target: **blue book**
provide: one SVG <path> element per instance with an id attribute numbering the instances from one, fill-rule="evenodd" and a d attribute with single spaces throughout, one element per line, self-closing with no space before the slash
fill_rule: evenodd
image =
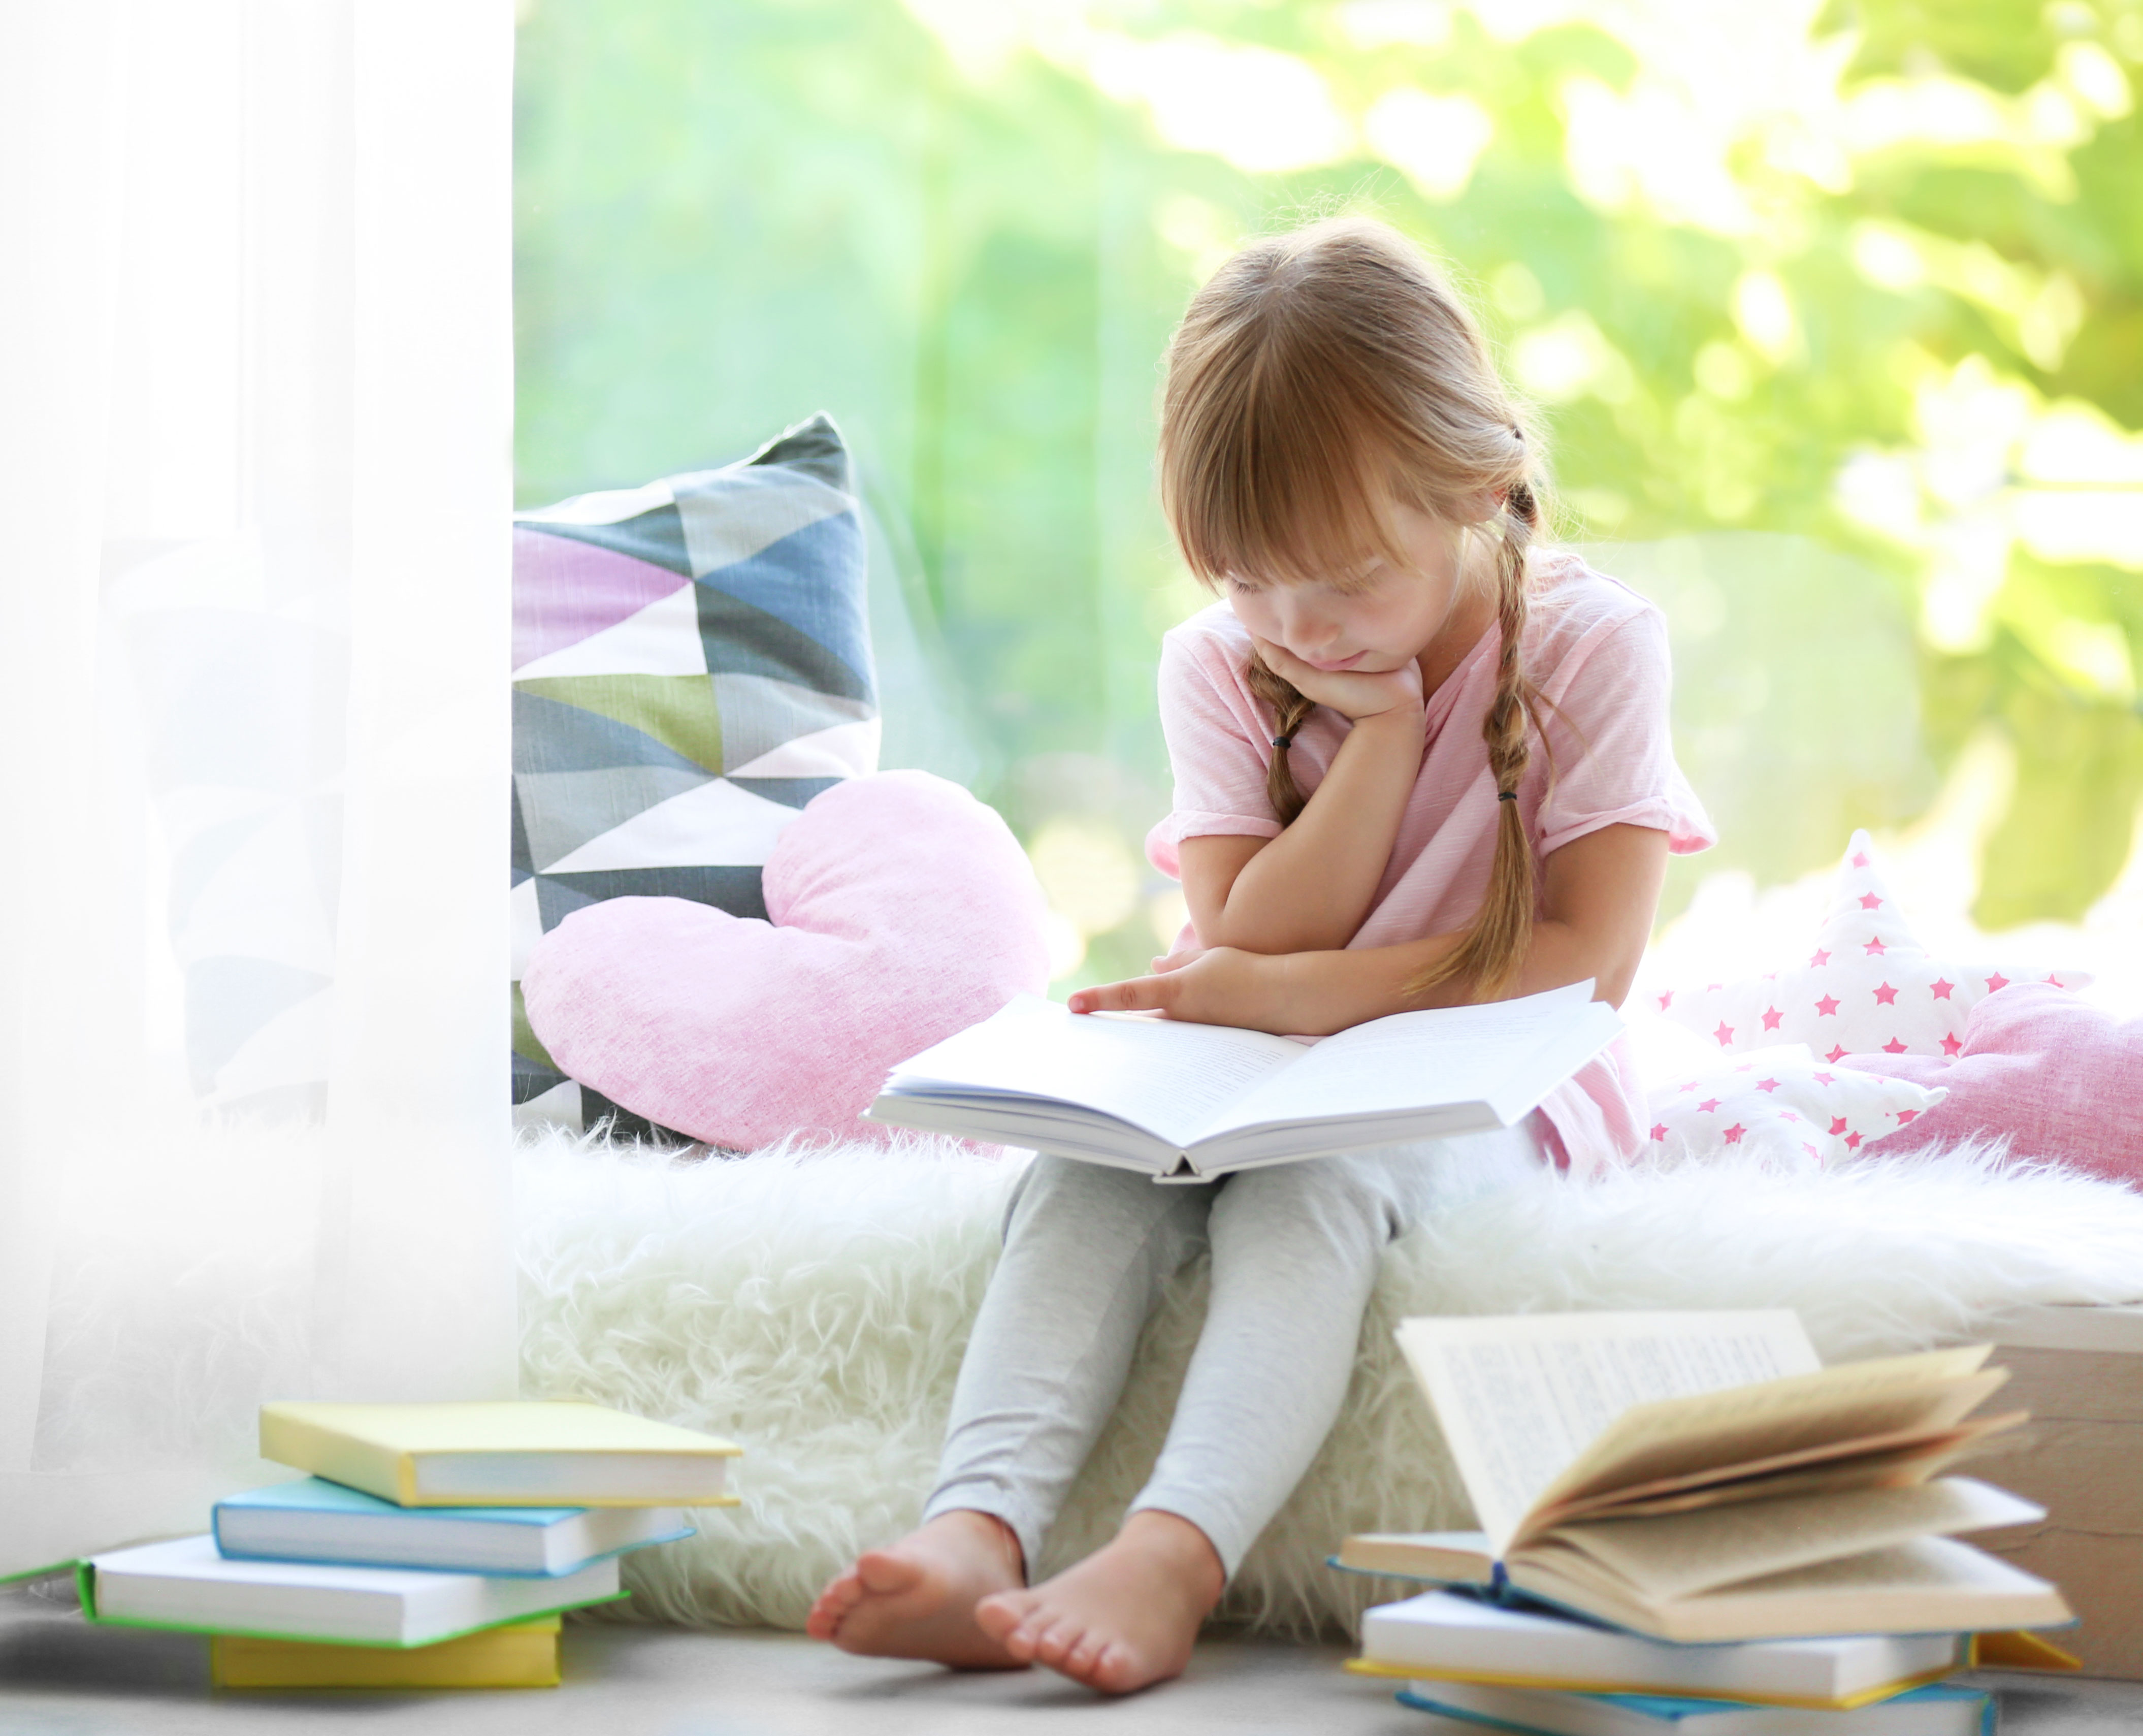
<path id="1" fill-rule="evenodd" d="M 1853 1710 L 1839 1711 L 1638 1695 L 1571 1694 L 1472 1683 L 1423 1681 L 1398 1694 L 1399 1702 L 1418 1709 L 1518 1736 L 1996 1736 L 1996 1700 L 1987 1693 L 1948 1683 L 1926 1686 Z"/>
<path id="2" fill-rule="evenodd" d="M 216 1504 L 212 1528 L 217 1549 L 224 1557 L 471 1572 L 491 1575 L 559 1577 L 623 1551 L 693 1535 L 693 1529 L 674 1509 L 636 1507 L 567 1508 L 406 1508 L 322 1478 L 308 1478 L 247 1491 Z"/>

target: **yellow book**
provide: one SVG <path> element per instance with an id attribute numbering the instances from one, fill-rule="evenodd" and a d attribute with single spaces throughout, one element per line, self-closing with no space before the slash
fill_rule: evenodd
<path id="1" fill-rule="evenodd" d="M 276 1401 L 260 1409 L 260 1456 L 406 1506 L 611 1506 L 731 1505 L 725 1489 L 726 1461 L 742 1449 L 717 1437 L 582 1401 L 525 1401 L 393 1405 Z"/>
<path id="2" fill-rule="evenodd" d="M 557 1686 L 560 1679 L 558 1617 L 500 1626 L 428 1646 L 399 1649 L 280 1640 L 244 1635 L 215 1635 L 210 1641 L 210 1669 L 213 1685 L 224 1689 L 393 1689 L 541 1688 Z"/>

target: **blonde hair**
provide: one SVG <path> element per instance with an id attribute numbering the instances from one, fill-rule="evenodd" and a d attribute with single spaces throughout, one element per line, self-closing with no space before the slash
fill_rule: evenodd
<path id="1" fill-rule="evenodd" d="M 1542 522 L 1535 446 L 1468 310 L 1418 249 L 1387 226 L 1358 217 L 1334 219 L 1250 244 L 1220 266 L 1194 297 L 1170 345 L 1161 414 L 1159 470 L 1163 506 L 1191 571 L 1210 587 L 1231 574 L 1265 580 L 1343 584 L 1358 564 L 1373 557 L 1408 566 L 1391 512 L 1400 503 L 1451 523 L 1494 530 L 1494 592 L 1502 642 L 1494 693 L 1482 723 L 1489 765 L 1502 801 L 1489 890 L 1460 947 L 1405 986 L 1410 996 L 1461 977 L 1484 999 L 1509 990 L 1530 942 L 1536 895 L 1532 851 L 1516 801 L 1542 700 L 1522 666 L 1529 588 L 1527 549 Z M 1254 656 L 1250 685 L 1274 714 L 1268 793 L 1284 826 L 1306 805 L 1290 771 L 1287 744 L 1314 704 Z M 1478 505 L 1486 498 L 1500 503 L 1484 521 Z"/>

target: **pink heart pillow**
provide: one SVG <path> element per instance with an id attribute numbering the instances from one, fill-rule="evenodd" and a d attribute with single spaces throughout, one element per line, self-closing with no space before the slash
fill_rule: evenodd
<path id="1" fill-rule="evenodd" d="M 818 795 L 779 836 L 764 866 L 763 890 L 770 920 L 735 917 L 706 905 L 672 898 L 618 897 L 575 911 L 534 946 L 522 980 L 529 1023 L 565 1073 L 652 1122 L 719 1146 L 746 1149 L 796 1132 L 883 1139 L 886 1130 L 857 1120 L 894 1064 L 995 1012 L 1018 992 L 1042 992 L 1048 978 L 1042 894 L 1026 857 L 1000 816 L 957 786 L 918 771 L 849 779 Z"/>
<path id="2" fill-rule="evenodd" d="M 1948 1099 L 1871 1148 L 1883 1153 L 1976 1135 L 2008 1137 L 2017 1156 L 2057 1159 L 2102 1176 L 2143 1188 L 2143 1127 L 2135 1111 L 2143 1095 L 2143 1019 L 2123 1023 L 2056 986 L 2019 983 L 1985 996 L 1968 1012 L 1960 1051 L 1953 1060 L 1878 1054 L 1849 1056 L 1846 1064 L 1857 1069 L 1948 1089 Z"/>

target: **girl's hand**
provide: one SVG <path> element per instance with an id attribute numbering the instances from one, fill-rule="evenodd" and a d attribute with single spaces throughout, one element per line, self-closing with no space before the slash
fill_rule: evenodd
<path id="1" fill-rule="evenodd" d="M 1080 990 L 1069 997 L 1072 1013 L 1158 1011 L 1174 1019 L 1259 1029 L 1284 1034 L 1299 1028 L 1291 1022 L 1284 989 L 1286 959 L 1222 946 L 1176 953 L 1155 961 L 1155 975 Z"/>
<path id="2" fill-rule="evenodd" d="M 1324 671 L 1316 668 L 1274 642 L 1253 636 L 1253 642 L 1266 666 L 1312 701 L 1329 707 L 1355 722 L 1387 712 L 1419 712 L 1425 704 L 1418 661 L 1410 658 L 1398 668 L 1388 672 Z"/>

